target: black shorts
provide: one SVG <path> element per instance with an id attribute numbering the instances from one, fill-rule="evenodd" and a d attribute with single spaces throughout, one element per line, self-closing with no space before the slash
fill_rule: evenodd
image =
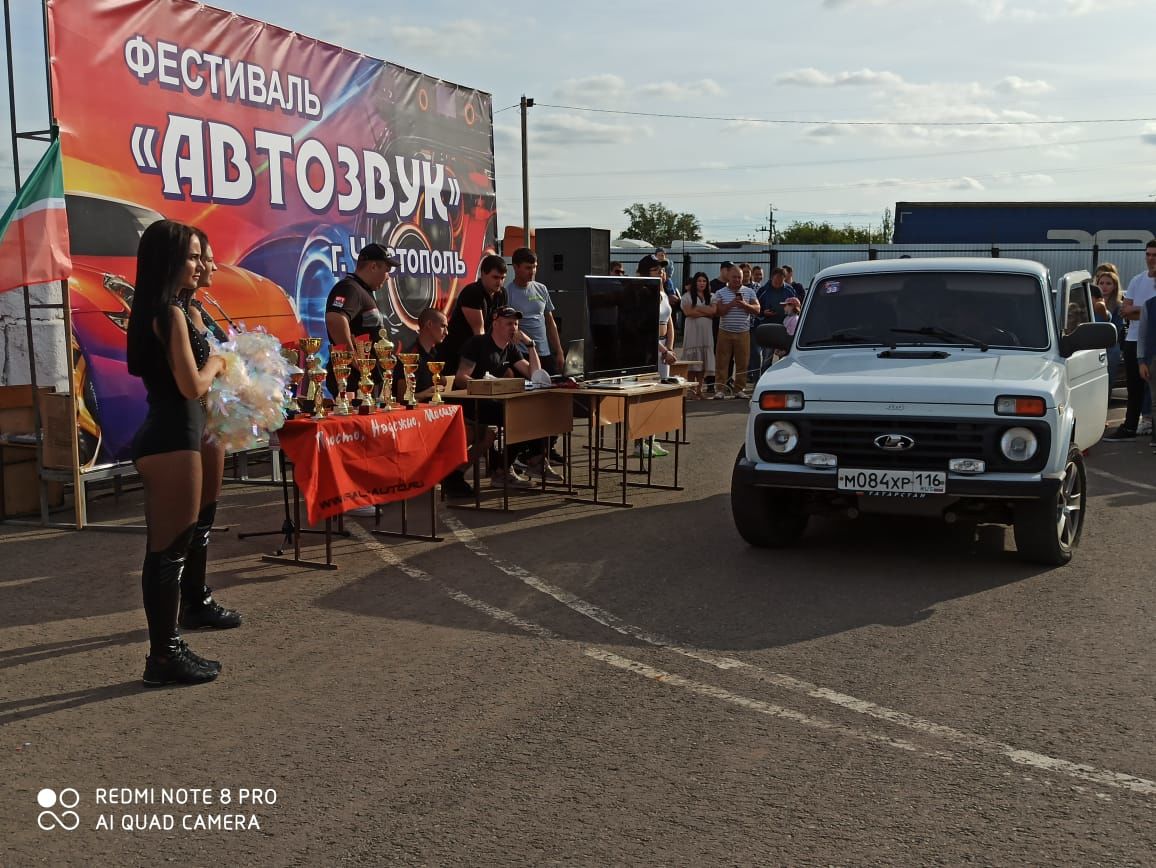
<path id="1" fill-rule="evenodd" d="M 199 399 L 150 403 L 147 417 L 135 436 L 132 445 L 132 456 L 134 461 L 146 456 L 179 451 L 200 451 L 205 425 L 205 412 Z"/>

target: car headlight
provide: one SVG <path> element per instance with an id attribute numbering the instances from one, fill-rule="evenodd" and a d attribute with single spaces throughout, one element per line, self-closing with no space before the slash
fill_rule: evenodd
<path id="1" fill-rule="evenodd" d="M 777 454 L 788 454 L 798 446 L 798 428 L 790 422 L 781 420 L 776 420 L 769 425 L 764 436 L 768 447 Z"/>
<path id="2" fill-rule="evenodd" d="M 1029 460 L 1035 455 L 1038 448 L 1038 441 L 1036 435 L 1029 429 L 1022 427 L 1014 427 L 1005 431 L 1001 437 L 1000 442 L 1001 453 L 1009 460 L 1016 462 L 1024 462 Z"/>

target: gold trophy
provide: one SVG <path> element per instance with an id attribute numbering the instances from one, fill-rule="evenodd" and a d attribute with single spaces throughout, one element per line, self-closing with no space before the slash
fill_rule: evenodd
<path id="1" fill-rule="evenodd" d="M 353 352 L 346 350 L 331 350 L 330 355 L 333 365 L 333 372 L 337 387 L 337 393 L 334 397 L 334 415 L 347 416 L 352 414 L 352 410 L 347 393 L 348 378 L 351 372 L 351 364 L 353 357 Z"/>
<path id="2" fill-rule="evenodd" d="M 299 366 L 300 360 L 299 351 L 291 346 L 284 346 L 281 351 L 284 358 L 292 367 L 290 374 L 290 398 L 285 407 L 286 413 L 292 415 L 303 411 L 296 400 L 301 390 L 301 384 L 305 376 L 305 371 Z"/>
<path id="3" fill-rule="evenodd" d="M 328 414 L 325 407 L 322 387 L 326 379 L 326 372 L 320 365 L 319 359 L 314 358 L 314 363 L 308 374 L 312 392 L 314 396 L 314 420 L 320 420 L 326 418 Z"/>
<path id="4" fill-rule="evenodd" d="M 406 384 L 406 389 L 402 400 L 405 405 L 411 409 L 415 408 L 418 403 L 415 392 L 416 388 L 416 372 L 420 363 L 420 355 L 415 353 L 403 353 L 398 356 L 402 363 Z"/>
<path id="5" fill-rule="evenodd" d="M 445 403 L 441 396 L 442 373 L 445 363 L 442 361 L 431 361 L 425 363 L 431 375 L 433 383 L 433 395 L 429 403 L 436 405 Z"/>
<path id="6" fill-rule="evenodd" d="M 383 383 L 381 389 L 379 407 L 384 412 L 392 412 L 393 374 L 397 359 L 394 355 L 394 345 L 388 338 L 388 332 L 383 327 L 379 332 L 379 340 L 373 344 L 373 349 L 383 376 Z"/>
<path id="7" fill-rule="evenodd" d="M 355 363 L 359 373 L 358 389 L 361 396 L 360 414 L 367 415 L 375 412 L 373 396 L 374 385 L 372 375 L 376 363 L 370 358 L 358 358 Z"/>
<path id="8" fill-rule="evenodd" d="M 311 372 L 317 361 L 316 355 L 322 345 L 322 338 L 304 338 L 297 341 L 298 348 L 303 357 L 303 361 L 300 365 L 307 372 Z M 315 400 L 316 385 L 310 375 L 306 388 L 306 395 L 300 396 L 305 401 Z"/>

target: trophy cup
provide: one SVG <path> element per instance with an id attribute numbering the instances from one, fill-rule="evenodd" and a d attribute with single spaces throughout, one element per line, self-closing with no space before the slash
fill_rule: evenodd
<path id="1" fill-rule="evenodd" d="M 305 376 L 305 371 L 299 367 L 300 357 L 297 349 L 288 345 L 282 348 L 282 355 L 291 366 L 290 377 L 290 398 L 285 407 L 286 413 L 290 416 L 303 412 L 297 401 L 297 397 L 301 390 L 301 384 Z"/>
<path id="2" fill-rule="evenodd" d="M 334 397 L 334 415 L 347 416 L 353 414 L 346 390 L 349 376 L 351 372 L 352 352 L 347 350 L 331 350 L 330 354 L 333 364 L 333 372 L 337 387 L 337 393 Z"/>
<path id="3" fill-rule="evenodd" d="M 420 355 L 415 353 L 403 353 L 398 356 L 402 363 L 406 384 L 406 389 L 402 400 L 405 405 L 411 409 L 415 408 L 418 403 L 415 393 L 416 381 L 415 375 L 420 363 Z"/>
<path id="4" fill-rule="evenodd" d="M 325 408 L 322 387 L 326 379 L 326 372 L 320 365 L 319 360 L 314 356 L 313 364 L 308 373 L 314 404 L 314 420 L 320 420 L 326 418 L 328 414 Z"/>
<path id="5" fill-rule="evenodd" d="M 445 363 L 442 361 L 431 361 L 425 363 L 431 375 L 433 384 L 433 395 L 429 403 L 436 405 L 445 403 L 441 397 L 442 373 Z"/>
<path id="6" fill-rule="evenodd" d="M 396 358 L 393 353 L 395 345 L 389 340 L 387 330 L 383 328 L 379 332 L 379 340 L 373 344 L 373 349 L 383 376 L 383 383 L 381 389 L 379 407 L 384 412 L 392 412 L 393 373 L 396 362 Z"/>
<path id="7" fill-rule="evenodd" d="M 317 361 L 316 354 L 322 346 L 322 338 L 304 338 L 297 341 L 298 350 L 303 355 L 303 361 L 299 364 L 307 372 L 311 372 Z M 310 374 L 306 389 L 305 396 L 298 396 L 307 401 L 315 399 L 316 386 Z"/>
<path id="8" fill-rule="evenodd" d="M 372 375 L 376 363 L 370 358 L 358 358 L 356 364 L 359 374 L 358 389 L 361 396 L 360 414 L 369 415 L 375 412 L 373 396 L 374 385 Z"/>

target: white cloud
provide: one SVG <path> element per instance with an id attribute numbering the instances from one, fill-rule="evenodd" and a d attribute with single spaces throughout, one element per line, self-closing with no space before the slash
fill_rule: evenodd
<path id="1" fill-rule="evenodd" d="M 638 138 L 651 136 L 652 132 L 649 127 L 597 122 L 581 116 L 570 114 L 543 113 L 533 119 L 528 128 L 531 142 L 536 145 L 619 144 L 629 143 Z"/>
<path id="2" fill-rule="evenodd" d="M 1041 80 L 1027 80 L 1015 75 L 1009 75 L 996 83 L 995 88 L 999 92 L 1018 94 L 1030 96 L 1039 95 L 1050 92 L 1054 89 L 1048 82 Z"/>
<path id="3" fill-rule="evenodd" d="M 809 128 L 805 131 L 804 136 L 818 141 L 822 143 L 828 143 L 832 142 L 837 138 L 847 135 L 850 131 L 848 127 L 842 125 L 832 124 L 821 124 Z"/>
<path id="4" fill-rule="evenodd" d="M 721 96 L 724 91 L 716 81 L 708 78 L 686 82 L 665 81 L 642 84 L 632 88 L 622 76 L 610 73 L 604 73 L 565 81 L 554 90 L 558 98 L 568 101 L 577 101 L 587 103 L 603 103 L 609 101 L 617 101 L 633 96 L 649 99 L 683 100 L 695 98 Z"/>
<path id="5" fill-rule="evenodd" d="M 359 47 L 374 54 L 395 57 L 437 56 L 442 57 L 485 56 L 492 51 L 491 46 L 505 37 L 505 33 L 497 26 L 475 19 L 459 19 L 447 21 L 436 27 L 406 24 L 396 20 L 391 21 L 375 16 L 354 17 L 331 13 L 321 28 L 322 37 L 343 46 Z"/>
<path id="6" fill-rule="evenodd" d="M 1146 125 L 1145 130 L 1140 137 L 1142 142 L 1147 144 L 1156 145 L 1156 123 L 1150 123 Z"/>
<path id="7" fill-rule="evenodd" d="M 776 79 L 776 83 L 781 84 L 808 87 L 868 86 L 885 87 L 895 87 L 904 84 L 903 78 L 897 74 L 889 71 L 876 71 L 869 68 L 848 72 L 842 72 L 832 75 L 812 67 L 808 67 L 781 75 Z"/>
<path id="8" fill-rule="evenodd" d="M 595 102 L 607 99 L 615 99 L 624 95 L 627 90 L 626 81 L 620 76 L 609 73 L 604 73 L 581 78 L 565 80 L 554 92 L 561 99 L 572 101 L 588 101 Z"/>
<path id="9" fill-rule="evenodd" d="M 750 132 L 756 130 L 767 130 L 770 126 L 765 122 L 755 118 L 739 118 L 725 123 L 722 129 L 724 133 L 733 132 Z"/>
<path id="10" fill-rule="evenodd" d="M 531 214 L 536 224 L 544 222 L 548 222 L 568 220 L 572 220 L 577 216 L 574 212 L 566 210 L 553 208 L 548 208 L 544 209 L 531 209 Z"/>
<path id="11" fill-rule="evenodd" d="M 1101 14 L 1110 10 L 1120 10 L 1137 6 L 1139 0 L 1065 0 L 1061 5 L 1052 0 L 1016 0 L 1012 2 L 1005 0 L 971 0 L 971 5 L 977 8 L 982 20 L 989 22 L 1003 21 L 1020 22 L 1034 22 L 1046 19 L 1074 18 L 1094 13 Z"/>
<path id="12" fill-rule="evenodd" d="M 712 79 L 707 78 L 695 82 L 679 83 L 667 81 L 642 85 L 639 89 L 639 93 L 646 97 L 676 100 L 683 100 L 698 97 L 704 97 L 721 96 L 724 92 L 720 85 Z"/>

